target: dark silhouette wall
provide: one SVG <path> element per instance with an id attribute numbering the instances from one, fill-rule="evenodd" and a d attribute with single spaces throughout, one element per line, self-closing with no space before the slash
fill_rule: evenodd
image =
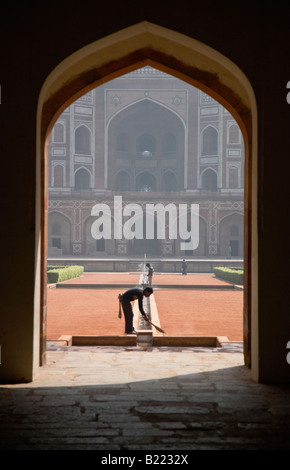
<path id="1" fill-rule="evenodd" d="M 289 236 L 287 225 L 289 210 L 289 193 L 290 105 L 287 101 L 287 84 L 290 80 L 289 53 L 289 6 L 278 2 L 240 3 L 226 1 L 214 2 L 181 1 L 175 4 L 161 1 L 134 5 L 126 0 L 116 4 L 88 1 L 84 3 L 59 0 L 50 2 L 11 2 L 1 7 L 0 68 L 1 102 L 0 109 L 1 177 L 1 268 L 2 280 L 0 338 L 2 357 L 0 376 L 3 380 L 25 380 L 30 378 L 33 361 L 38 361 L 37 352 L 32 346 L 34 329 L 41 326 L 34 324 L 33 315 L 37 277 L 35 273 L 37 247 L 35 242 L 36 168 L 36 116 L 39 93 L 46 78 L 55 67 L 69 55 L 90 43 L 117 31 L 145 20 L 191 37 L 215 49 L 235 63 L 245 73 L 253 88 L 257 100 L 258 118 L 258 248 L 258 258 L 252 261 L 258 263 L 259 353 L 259 380 L 266 382 L 290 382 L 290 366 L 287 362 L 287 343 L 290 339 L 289 295 L 287 286 L 289 266 L 288 251 Z"/>

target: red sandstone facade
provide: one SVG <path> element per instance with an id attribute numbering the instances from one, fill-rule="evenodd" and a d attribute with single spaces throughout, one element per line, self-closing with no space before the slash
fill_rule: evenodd
<path id="1" fill-rule="evenodd" d="M 241 132 L 232 115 L 222 106 L 205 93 L 178 79 L 150 67 L 145 67 L 111 81 L 91 91 L 69 106 L 59 118 L 52 131 L 49 146 L 49 201 L 48 256 L 65 256 L 70 255 L 92 257 L 123 256 L 130 257 L 148 255 L 158 257 L 184 257 L 189 258 L 216 257 L 243 258 L 244 158 L 244 147 Z M 133 239 L 94 239 L 91 233 L 92 224 L 96 218 L 91 215 L 92 207 L 98 203 L 106 204 L 111 208 L 113 225 L 113 202 L 116 195 L 122 196 L 123 204 L 135 203 L 145 209 L 147 203 L 199 205 L 199 244 L 196 250 L 184 251 L 180 250 L 180 239 Z"/>

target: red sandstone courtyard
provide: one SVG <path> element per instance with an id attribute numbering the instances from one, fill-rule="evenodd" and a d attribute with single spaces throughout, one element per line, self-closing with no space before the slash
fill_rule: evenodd
<path id="1" fill-rule="evenodd" d="M 243 290 L 218 290 L 218 287 L 229 284 L 218 279 L 212 274 L 187 274 L 189 275 L 156 273 L 153 278 L 153 286 L 159 286 L 153 291 L 161 326 L 167 336 L 227 336 L 230 341 L 243 341 Z M 106 273 L 84 273 L 82 277 L 64 282 L 71 288 L 54 288 L 48 285 L 47 294 L 47 340 L 57 340 L 63 335 L 124 335 L 124 319 L 118 319 L 118 294 L 127 288 L 117 288 L 118 284 L 134 286 L 139 282 L 140 274 Z M 182 289 L 182 286 L 199 286 L 199 289 Z M 87 288 L 88 284 L 101 286 L 97 288 Z M 209 291 L 205 286 L 213 286 Z M 104 289 L 103 285 L 112 285 Z"/>

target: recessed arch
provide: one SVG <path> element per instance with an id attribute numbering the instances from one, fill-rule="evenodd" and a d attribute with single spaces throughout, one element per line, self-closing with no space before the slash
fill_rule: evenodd
<path id="1" fill-rule="evenodd" d="M 60 122 L 57 122 L 54 127 L 53 136 L 53 142 L 56 143 L 63 143 L 65 140 L 65 134 L 64 123 Z"/>
<path id="2" fill-rule="evenodd" d="M 230 255 L 233 256 L 242 256 L 243 247 L 242 245 L 243 237 L 242 228 L 244 224 L 244 217 L 242 213 L 236 211 L 228 215 L 226 215 L 220 219 L 219 224 L 219 237 L 221 241 L 220 245 L 221 255 L 226 256 Z M 239 244 L 233 249 L 232 243 L 233 241 Z M 233 234 L 232 227 L 235 227 L 235 231 Z M 231 247 L 231 250 L 229 254 L 229 247 Z"/>
<path id="3" fill-rule="evenodd" d="M 178 112 L 177 112 L 171 107 L 153 98 L 146 96 L 147 97 L 143 97 L 140 99 L 136 99 L 131 101 L 127 104 L 121 107 L 113 113 L 112 114 L 108 120 L 107 126 L 108 125 L 109 125 L 111 120 L 113 120 L 118 114 L 123 112 L 127 109 L 143 103 L 152 103 L 164 108 L 165 110 L 169 111 L 175 115 L 183 124 L 185 127 L 185 123 L 184 120 Z"/>
<path id="4" fill-rule="evenodd" d="M 105 240 L 104 238 L 98 239 L 96 240 L 92 235 L 92 229 L 93 223 L 95 219 L 90 215 L 89 215 L 84 219 L 83 228 L 83 237 L 85 248 L 85 255 L 90 256 L 95 253 L 100 252 L 105 252 L 106 247 L 108 242 L 113 242 L 110 240 Z M 113 225 L 113 218 L 112 217 L 109 224 Z"/>
<path id="5" fill-rule="evenodd" d="M 91 181 L 92 175 L 90 171 L 85 167 L 81 167 L 77 168 L 74 173 L 74 184 L 75 190 L 83 190 L 90 189 L 91 185 Z"/>
<path id="6" fill-rule="evenodd" d="M 82 124 L 78 126 L 77 126 L 74 132 L 75 154 L 84 155 L 91 155 L 92 151 L 91 146 L 91 131 L 87 125 L 83 124 Z"/>
<path id="7" fill-rule="evenodd" d="M 233 115 L 241 130 L 245 144 L 245 249 L 244 342 L 245 362 L 252 367 L 253 377 L 257 378 L 259 372 L 258 349 L 258 324 L 257 239 L 257 115 L 255 96 L 250 83 L 239 67 L 217 51 L 192 38 L 148 22 L 142 22 L 89 44 L 69 56 L 56 67 L 47 78 L 42 88 L 39 98 L 37 116 L 37 185 L 36 230 L 37 262 L 36 271 L 39 275 L 39 279 L 36 283 L 35 300 L 36 314 L 40 315 L 42 325 L 45 300 L 46 231 L 46 197 L 47 191 L 46 148 L 48 135 L 57 119 L 67 106 L 79 97 L 98 85 L 144 65 L 150 65 L 177 77 L 199 88 L 222 104 Z"/>
<path id="8" fill-rule="evenodd" d="M 48 227 L 48 249 L 51 253 L 57 251 L 58 254 L 62 254 L 67 255 L 70 251 L 71 229 L 72 222 L 69 216 L 65 214 L 60 210 L 55 210 L 49 214 L 48 217 L 52 222 Z M 58 230 L 53 230 L 57 227 L 58 225 Z"/>
<path id="9" fill-rule="evenodd" d="M 204 190 L 212 192 L 216 192 L 218 187 L 218 175 L 216 170 L 210 167 L 209 167 L 202 171 L 202 172 L 200 176 L 201 184 L 201 189 Z"/>
<path id="10" fill-rule="evenodd" d="M 136 177 L 136 191 L 148 192 L 155 191 L 156 191 L 156 179 L 153 173 L 149 171 L 141 171 Z"/>
<path id="11" fill-rule="evenodd" d="M 57 161 L 56 161 L 52 163 L 51 174 L 51 179 L 50 183 L 51 187 L 63 187 L 65 186 L 66 176 L 66 169 L 65 162 Z"/>
<path id="12" fill-rule="evenodd" d="M 164 138 L 160 132 L 160 123 L 164 123 L 163 128 L 164 133 L 178 128 L 183 135 L 183 140 L 179 139 L 179 148 L 175 150 L 175 154 L 179 150 L 184 156 L 184 165 L 180 166 L 177 178 L 180 186 L 186 187 L 187 183 L 187 177 L 188 147 L 187 139 L 186 124 L 180 115 L 168 106 L 161 102 L 154 99 L 145 98 L 139 99 L 135 97 L 132 101 L 123 105 L 120 109 L 115 111 L 106 122 L 104 137 L 105 141 L 104 158 L 104 182 L 105 188 L 111 189 L 116 178 L 112 175 L 113 157 L 113 150 L 116 146 L 116 142 L 111 139 L 115 132 L 119 136 L 127 134 L 127 152 L 123 152 L 123 157 L 129 156 L 130 152 L 138 157 L 144 156 L 161 158 L 167 154 L 163 150 L 163 142 Z M 138 126 L 138 122 L 143 119 L 144 123 L 141 130 Z M 175 139 L 175 147 L 177 144 L 177 139 Z M 112 170 L 110 175 L 109 168 Z"/>
<path id="13" fill-rule="evenodd" d="M 201 153 L 202 156 L 213 155 L 217 155 L 218 153 L 218 132 L 216 128 L 212 125 L 208 125 L 202 130 L 201 137 L 202 146 Z"/>
<path id="14" fill-rule="evenodd" d="M 143 133 L 139 135 L 138 135 L 136 139 L 136 149 L 137 155 L 143 155 L 145 154 L 149 156 L 154 155 L 156 151 L 156 140 L 155 136 L 150 133 Z"/>
<path id="15" fill-rule="evenodd" d="M 231 123 L 228 128 L 227 130 L 228 132 L 228 136 L 227 136 L 229 144 L 240 144 L 240 130 L 237 124 L 235 123 Z"/>

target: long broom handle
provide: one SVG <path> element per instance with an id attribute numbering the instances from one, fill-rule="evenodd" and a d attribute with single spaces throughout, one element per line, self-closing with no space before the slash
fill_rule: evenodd
<path id="1" fill-rule="evenodd" d="M 119 301 L 119 308 L 118 317 L 121 318 L 122 316 L 121 298 L 121 295 L 120 293 L 118 297 Z M 164 333 L 165 333 L 164 330 L 153 323 L 149 320 L 147 320 L 149 324 L 150 324 L 158 330 L 159 332 Z"/>

